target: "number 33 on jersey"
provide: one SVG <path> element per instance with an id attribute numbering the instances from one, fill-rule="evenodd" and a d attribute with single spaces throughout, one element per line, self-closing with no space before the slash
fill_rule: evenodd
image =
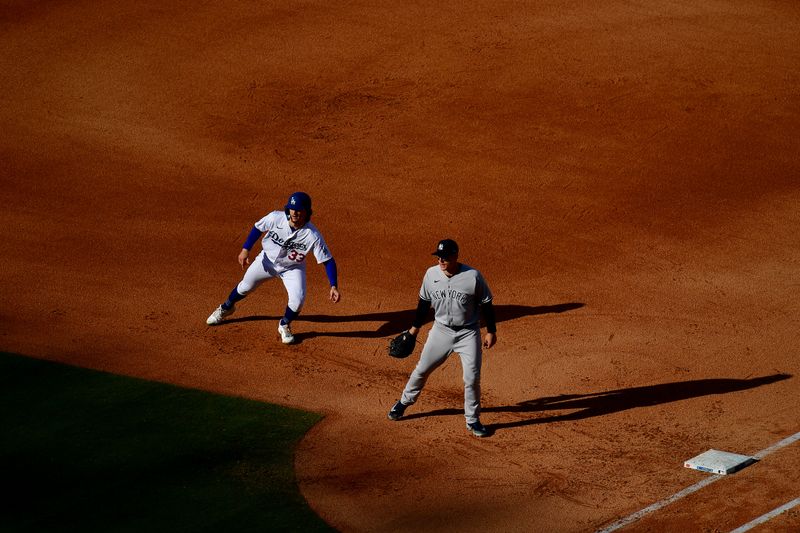
<path id="1" fill-rule="evenodd" d="M 293 230 L 290 226 L 283 211 L 273 211 L 255 223 L 255 227 L 264 233 L 262 240 L 262 247 L 268 259 L 279 271 L 296 268 L 305 268 L 305 258 L 312 253 L 319 264 L 331 259 L 332 257 L 320 232 L 309 220 L 301 229 Z"/>

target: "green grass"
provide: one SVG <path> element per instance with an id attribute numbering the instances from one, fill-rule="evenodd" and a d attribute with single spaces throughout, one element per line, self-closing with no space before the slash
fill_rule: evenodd
<path id="1" fill-rule="evenodd" d="M 0 531 L 208 532 L 285 531 L 332 531 L 327 525 L 308 508 L 297 487 L 293 471 L 293 450 L 304 433 L 320 419 L 318 415 L 248 400 L 223 396 L 0 353 L 0 479 L 7 496 L 0 498 Z"/>

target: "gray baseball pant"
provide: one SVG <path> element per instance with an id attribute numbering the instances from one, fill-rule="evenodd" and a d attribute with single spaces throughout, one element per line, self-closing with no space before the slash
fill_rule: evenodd
<path id="1" fill-rule="evenodd" d="M 482 357 L 480 332 L 477 328 L 465 328 L 458 331 L 438 323 L 434 322 L 422 351 L 420 358 L 405 387 L 401 399 L 404 404 L 411 404 L 415 403 L 428 378 L 433 371 L 444 363 L 449 355 L 454 352 L 460 354 L 464 384 L 464 411 L 467 424 L 479 421 L 480 411 L 480 378 Z"/>

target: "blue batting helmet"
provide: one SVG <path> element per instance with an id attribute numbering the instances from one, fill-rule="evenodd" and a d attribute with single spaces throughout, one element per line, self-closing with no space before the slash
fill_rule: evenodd
<path id="1" fill-rule="evenodd" d="M 289 198 L 285 207 L 285 212 L 288 216 L 290 210 L 306 210 L 309 220 L 312 214 L 312 203 L 311 198 L 306 192 L 294 192 Z"/>

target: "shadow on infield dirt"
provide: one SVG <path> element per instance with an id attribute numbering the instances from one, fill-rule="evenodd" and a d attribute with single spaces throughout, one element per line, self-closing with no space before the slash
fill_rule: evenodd
<path id="1" fill-rule="evenodd" d="M 409 310 L 391 311 L 342 316 L 332 315 L 299 315 L 298 322 L 324 323 L 377 322 L 385 322 L 376 329 L 363 329 L 350 331 L 330 332 L 323 332 L 311 331 L 294 333 L 298 343 L 306 339 L 325 336 L 331 337 L 377 338 L 395 335 L 410 327 L 415 313 L 414 308 Z M 534 306 L 512 304 L 495 306 L 496 319 L 499 323 L 529 316 L 561 313 L 585 307 L 585 303 L 575 302 L 561 304 Z M 282 317 L 276 316 L 253 315 L 234 318 L 225 321 L 219 327 L 228 324 L 255 321 L 277 321 Z"/>
<path id="2" fill-rule="evenodd" d="M 656 405 L 709 395 L 724 394 L 758 387 L 789 379 L 793 375 L 781 373 L 749 379 L 715 378 L 661 384 L 585 394 L 567 394 L 526 400 L 510 406 L 482 407 L 482 413 L 540 413 L 550 411 L 572 411 L 568 413 L 552 414 L 509 422 L 486 425 L 494 431 L 530 425 L 583 419 L 600 416 L 636 408 Z M 463 409 L 448 408 L 418 413 L 413 413 L 403 417 L 403 420 L 433 416 L 463 415 Z"/>

